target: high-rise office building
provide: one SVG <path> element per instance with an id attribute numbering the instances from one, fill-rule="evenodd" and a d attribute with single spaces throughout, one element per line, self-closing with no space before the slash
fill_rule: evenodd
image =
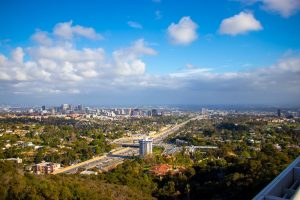
<path id="1" fill-rule="evenodd" d="M 45 111 L 46 110 L 46 106 L 42 106 L 42 111 Z"/>
<path id="2" fill-rule="evenodd" d="M 55 108 L 51 108 L 50 112 L 53 116 L 54 115 L 56 111 L 55 112 Z"/>
<path id="3" fill-rule="evenodd" d="M 121 109 L 121 115 L 125 115 L 126 114 L 125 109 Z"/>
<path id="4" fill-rule="evenodd" d="M 151 138 L 147 138 L 147 137 L 144 139 L 139 140 L 139 153 L 140 157 L 143 157 L 147 155 L 151 155 L 152 153 L 152 149 L 153 139 Z"/>
<path id="5" fill-rule="evenodd" d="M 281 117 L 281 110 L 279 108 L 277 111 L 277 116 L 280 117 Z"/>
<path id="6" fill-rule="evenodd" d="M 62 104 L 61 106 L 61 110 L 63 111 L 67 111 L 65 110 L 69 109 L 69 105 L 67 104 Z"/>
<path id="7" fill-rule="evenodd" d="M 139 116 L 140 116 L 140 110 L 138 109 L 134 109 L 133 111 L 132 109 L 131 116 L 136 116 L 134 117 Z"/>
<path id="8" fill-rule="evenodd" d="M 78 107 L 78 111 L 82 112 L 83 110 L 84 112 L 83 105 L 79 104 L 81 105 L 78 105 L 77 109 Z"/>
<path id="9" fill-rule="evenodd" d="M 152 109 L 152 116 L 158 116 L 158 111 L 156 109 Z"/>

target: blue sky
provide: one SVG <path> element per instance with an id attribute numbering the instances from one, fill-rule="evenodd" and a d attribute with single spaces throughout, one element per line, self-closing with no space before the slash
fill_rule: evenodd
<path id="1" fill-rule="evenodd" d="M 62 102 L 97 104 L 129 104 L 136 103 L 141 104 L 164 103 L 201 104 L 263 104 L 280 105 L 299 104 L 300 100 L 299 76 L 300 18 L 300 4 L 298 0 L 227 0 L 198 1 L 194 0 L 177 1 L 165 0 L 156 1 L 148 0 L 124 1 L 120 0 L 94 1 L 32 1 L 0 0 L 0 91 L 0 103 L 21 103 L 33 104 L 43 102 L 50 104 Z M 87 58 L 77 60 L 76 56 Z"/>

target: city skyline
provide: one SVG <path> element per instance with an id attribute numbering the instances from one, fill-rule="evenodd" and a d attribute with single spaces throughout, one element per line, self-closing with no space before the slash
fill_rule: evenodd
<path id="1" fill-rule="evenodd" d="M 0 104 L 54 105 L 66 102 L 71 104 L 104 105 L 191 104 L 195 105 L 206 104 L 235 104 L 299 106 L 300 98 L 300 31 L 297 27 L 300 20 L 300 2 L 296 0 L 281 1 L 277 0 L 217 1 L 179 1 L 175 3 L 167 0 L 122 1 L 78 2 L 72 4 L 68 2 L 38 1 L 33 0 L 24 2 L 0 0 L 0 7 L 0 54 Z"/>

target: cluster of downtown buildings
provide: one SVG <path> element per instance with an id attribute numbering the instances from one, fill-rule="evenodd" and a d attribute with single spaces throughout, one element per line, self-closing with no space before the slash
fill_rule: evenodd
<path id="1" fill-rule="evenodd" d="M 78 117 L 91 118 L 99 118 L 103 119 L 108 118 L 113 118 L 140 117 L 163 116 L 178 116 L 182 115 L 193 112 L 192 113 L 196 112 L 203 115 L 216 115 L 239 114 L 253 115 L 270 116 L 274 116 L 283 118 L 287 118 L 300 117 L 300 109 L 264 108 L 254 108 L 240 110 L 230 109 L 209 109 L 204 107 L 195 109 L 182 109 L 180 106 L 175 108 L 163 106 L 134 108 L 126 107 L 107 108 L 84 106 L 82 104 L 76 105 L 66 104 L 62 104 L 59 106 L 45 106 L 22 107 L 0 106 L 0 113 L 17 115 L 40 116 L 69 116 L 74 118 Z"/>
<path id="2" fill-rule="evenodd" d="M 149 108 L 107 108 L 85 107 L 82 105 L 78 105 L 74 106 L 70 104 L 62 104 L 61 106 L 53 107 L 49 107 L 45 106 L 28 108 L 2 108 L 0 111 L 3 113 L 5 113 L 31 115 L 54 116 L 67 115 L 72 117 L 83 116 L 87 118 L 96 118 L 98 117 L 103 118 L 107 117 L 107 118 L 130 117 L 139 117 L 162 116 L 177 116 L 185 114 L 177 109 L 171 109 L 161 108 L 157 109 Z"/>

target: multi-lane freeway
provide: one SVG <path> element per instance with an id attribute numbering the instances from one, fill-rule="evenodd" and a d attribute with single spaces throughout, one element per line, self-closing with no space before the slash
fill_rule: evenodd
<path id="1" fill-rule="evenodd" d="M 79 169 L 88 169 L 96 167 L 101 171 L 107 171 L 120 164 L 126 159 L 130 158 L 133 156 L 137 156 L 138 154 L 138 149 L 134 148 L 127 147 L 125 148 L 119 148 L 103 155 L 102 156 L 98 156 L 86 161 L 82 162 L 63 168 L 57 170 L 52 173 L 53 174 L 58 174 L 63 173 L 72 174 L 76 173 Z"/>
<path id="2" fill-rule="evenodd" d="M 120 147 L 122 148 L 115 149 L 110 152 L 105 154 L 101 156 L 98 156 L 86 161 L 73 165 L 63 168 L 57 170 L 53 172 L 53 174 L 66 173 L 73 174 L 71 173 L 76 173 L 80 168 L 87 169 L 93 168 L 96 167 L 100 170 L 102 171 L 106 171 L 111 169 L 122 163 L 124 160 L 133 156 L 137 156 L 138 154 L 138 150 L 137 148 L 127 147 Z M 152 136 L 154 143 L 154 145 L 162 145 L 164 139 L 171 134 L 178 130 L 187 123 L 192 120 L 198 119 L 198 117 L 195 117 L 178 124 L 170 127 Z M 138 139 L 142 139 L 143 135 L 138 138 L 122 138 L 115 141 L 113 142 L 121 144 L 123 142 L 133 143 Z"/>

